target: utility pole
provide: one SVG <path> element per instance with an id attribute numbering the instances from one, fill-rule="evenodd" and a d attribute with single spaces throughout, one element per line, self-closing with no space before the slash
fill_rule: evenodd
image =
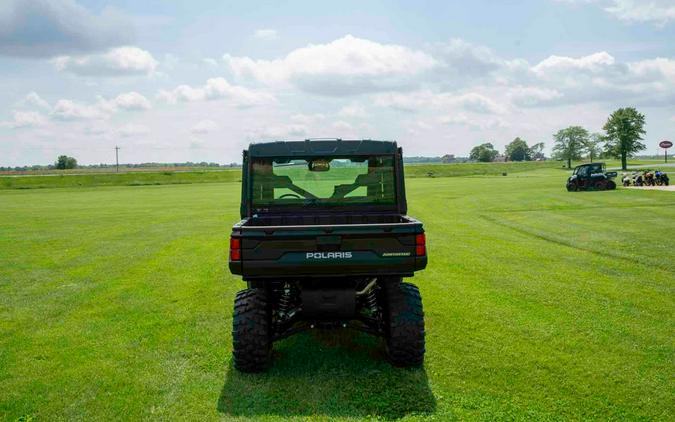
<path id="1" fill-rule="evenodd" d="M 118 152 L 120 148 L 121 147 L 115 146 L 116 160 L 116 172 L 119 172 L 119 167 Z"/>
<path id="2" fill-rule="evenodd" d="M 668 149 L 672 147 L 673 146 L 673 142 L 666 140 L 664 140 L 659 143 L 659 146 L 664 149 L 664 153 L 665 163 L 669 162 L 668 161 Z"/>

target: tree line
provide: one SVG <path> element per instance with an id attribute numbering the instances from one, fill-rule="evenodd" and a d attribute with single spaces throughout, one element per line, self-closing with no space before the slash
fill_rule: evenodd
<path id="1" fill-rule="evenodd" d="M 23 171 L 58 170 L 78 168 L 81 169 L 114 169 L 117 165 L 104 163 L 85 165 L 78 164 L 76 158 L 62 155 L 57 158 L 54 164 L 45 165 L 9 166 L 6 167 L 0 166 L 0 171 Z M 164 163 L 152 162 L 129 164 L 120 164 L 120 168 L 156 168 L 179 167 L 209 167 L 224 168 L 239 167 L 242 165 L 234 162 L 227 164 L 223 164 L 212 162 L 191 162 L 186 162 Z"/>
<path id="2" fill-rule="evenodd" d="M 543 152 L 545 144 L 540 142 L 530 146 L 521 138 L 517 137 L 510 143 L 506 145 L 503 157 L 505 161 L 523 161 L 542 160 L 546 158 Z M 491 162 L 496 160 L 499 155 L 499 151 L 494 148 L 493 144 L 488 142 L 477 146 L 471 150 L 469 159 L 483 162 Z"/>
<path id="3" fill-rule="evenodd" d="M 642 142 L 644 134 L 645 116 L 632 107 L 618 109 L 611 114 L 603 127 L 604 133 L 591 133 L 586 129 L 580 126 L 572 126 L 559 130 L 554 136 L 553 158 L 567 161 L 569 169 L 573 160 L 580 160 L 583 154 L 587 154 L 592 162 L 597 157 L 604 157 L 621 158 L 622 169 L 627 169 L 627 158 L 646 148 Z M 506 146 L 503 159 L 513 161 L 524 161 L 544 159 L 543 149 L 545 145 L 541 142 L 530 146 L 522 139 L 516 138 Z M 495 160 L 500 154 L 490 142 L 476 146 L 471 150 L 470 159 L 483 162 L 490 162 Z"/>

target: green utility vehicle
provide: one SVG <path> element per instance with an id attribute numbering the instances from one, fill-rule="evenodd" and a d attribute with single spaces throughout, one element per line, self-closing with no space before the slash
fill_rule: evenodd
<path id="1" fill-rule="evenodd" d="M 401 281 L 427 265 L 427 251 L 422 223 L 407 215 L 402 156 L 402 151 L 395 142 L 338 139 L 279 142 L 252 144 L 243 154 L 241 213 L 242 220 L 233 226 L 230 242 L 229 267 L 232 273 L 242 276 L 248 288 L 236 294 L 233 321 L 233 354 L 235 367 L 242 372 L 259 372 L 269 367 L 273 342 L 307 329 L 335 329 L 352 328 L 385 338 L 387 355 L 396 366 L 417 366 L 422 364 L 425 351 L 425 335 L 422 302 L 417 286 Z"/>
<path id="2" fill-rule="evenodd" d="M 573 173 L 568 179 L 566 183 L 566 187 L 568 191 L 601 190 L 611 190 L 616 189 L 616 184 L 612 179 L 617 177 L 617 172 L 606 172 L 605 163 L 589 163 L 575 167 Z"/>

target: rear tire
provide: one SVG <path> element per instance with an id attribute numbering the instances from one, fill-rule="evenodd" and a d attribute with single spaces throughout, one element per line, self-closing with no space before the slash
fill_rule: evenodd
<path id="1" fill-rule="evenodd" d="M 403 367 L 421 366 L 423 362 L 425 351 L 425 334 L 423 306 L 418 288 L 411 283 L 391 282 L 383 286 L 385 302 L 385 330 L 386 348 L 388 356 L 393 365 Z"/>
<path id="2" fill-rule="evenodd" d="M 233 355 L 235 368 L 242 372 L 261 372 L 268 368 L 271 361 L 272 342 L 271 335 L 271 315 L 267 292 L 260 288 L 250 288 L 237 293 L 234 304 L 233 327 Z"/>
<path id="3" fill-rule="evenodd" d="M 607 183 L 607 188 L 608 190 L 612 190 L 616 189 L 616 183 L 614 181 L 610 180 Z"/>

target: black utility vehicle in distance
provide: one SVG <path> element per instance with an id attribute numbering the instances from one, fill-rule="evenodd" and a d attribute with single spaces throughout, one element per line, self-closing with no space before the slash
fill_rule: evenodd
<path id="1" fill-rule="evenodd" d="M 422 223 L 407 215 L 402 156 L 402 152 L 395 142 L 363 140 L 307 140 L 251 144 L 243 155 L 241 221 L 233 226 L 230 242 L 229 266 L 232 273 L 243 276 L 248 288 L 238 293 L 234 302 L 233 333 L 234 366 L 240 371 L 255 372 L 266 369 L 270 362 L 273 342 L 309 328 L 352 328 L 385 338 L 386 350 L 391 362 L 398 366 L 422 365 L 425 349 L 425 335 L 422 302 L 417 286 L 401 281 L 427 265 L 425 236 Z"/>
<path id="2" fill-rule="evenodd" d="M 612 179 L 618 176 L 616 172 L 606 172 L 605 163 L 590 163 L 577 166 L 574 170 L 572 175 L 567 179 L 566 187 L 568 191 L 599 190 L 611 190 L 616 189 L 616 184 Z"/>

